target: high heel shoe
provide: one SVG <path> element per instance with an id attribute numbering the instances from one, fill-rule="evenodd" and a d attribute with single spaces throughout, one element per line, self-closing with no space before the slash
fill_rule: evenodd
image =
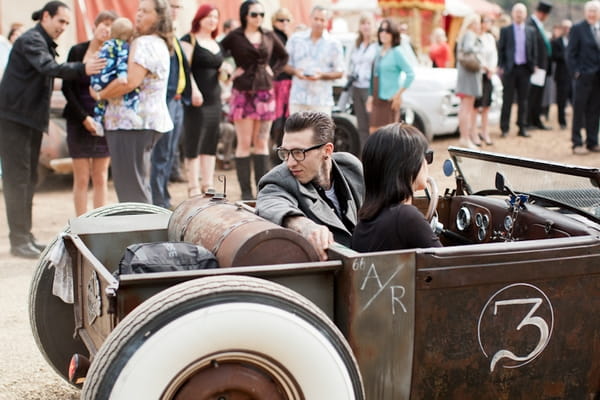
<path id="1" fill-rule="evenodd" d="M 462 147 L 470 149 L 478 149 L 478 146 L 468 139 L 466 140 L 461 140 L 463 139 L 459 140 L 459 145 Z"/>
<path id="2" fill-rule="evenodd" d="M 486 145 L 490 146 L 493 145 L 493 141 L 490 139 L 485 139 L 481 133 L 478 134 L 478 135 L 481 141 L 483 141 Z"/>
<path id="3" fill-rule="evenodd" d="M 193 186 L 195 187 L 189 187 L 188 190 L 188 198 L 194 197 L 202 195 L 202 193 L 199 187 L 197 186 Z"/>

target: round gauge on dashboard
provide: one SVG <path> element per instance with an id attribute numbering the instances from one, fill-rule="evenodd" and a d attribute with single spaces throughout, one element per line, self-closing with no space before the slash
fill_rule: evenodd
<path id="1" fill-rule="evenodd" d="M 513 218 L 509 215 L 507 215 L 504 219 L 504 228 L 507 230 L 511 230 L 513 226 Z"/>
<path id="2" fill-rule="evenodd" d="M 483 214 L 482 219 L 482 225 L 484 228 L 488 228 L 489 226 L 490 220 L 488 215 L 487 214 Z"/>
<path id="3" fill-rule="evenodd" d="M 483 217 L 481 213 L 477 213 L 475 216 L 475 225 L 478 227 L 482 227 L 483 225 Z"/>
<path id="4" fill-rule="evenodd" d="M 477 233 L 477 237 L 479 241 L 483 241 L 486 238 L 487 232 L 485 228 L 486 227 L 480 226 Z"/>
<path id="5" fill-rule="evenodd" d="M 456 218 L 456 224 L 457 228 L 459 231 L 463 231 L 468 228 L 471 222 L 471 213 L 467 206 L 462 206 L 458 211 Z"/>

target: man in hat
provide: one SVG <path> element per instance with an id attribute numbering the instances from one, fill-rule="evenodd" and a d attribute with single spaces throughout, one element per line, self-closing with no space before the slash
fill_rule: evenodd
<path id="1" fill-rule="evenodd" d="M 527 21 L 527 25 L 535 29 L 536 35 L 536 41 L 537 54 L 536 65 L 537 69 L 544 70 L 547 74 L 542 82 L 532 82 L 529 95 L 528 123 L 531 128 L 535 129 L 550 130 L 541 121 L 540 116 L 542 113 L 542 102 L 546 79 L 548 79 L 550 72 L 551 45 L 544 29 L 543 24 L 546 20 L 552 9 L 552 5 L 544 0 L 541 0 L 538 4 L 536 9 Z"/>

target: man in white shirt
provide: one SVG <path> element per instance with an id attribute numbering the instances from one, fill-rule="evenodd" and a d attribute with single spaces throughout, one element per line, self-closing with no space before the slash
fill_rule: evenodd
<path id="1" fill-rule="evenodd" d="M 331 36 L 326 30 L 329 17 L 329 13 L 327 9 L 321 6 L 315 6 L 312 10 L 310 16 L 311 29 L 295 33 L 289 39 L 286 46 L 289 56 L 289 63 L 285 70 L 293 76 L 289 102 L 290 114 L 301 111 L 318 111 L 330 114 L 334 104 L 333 93 L 333 81 L 342 77 L 344 70 L 343 50 L 340 42 Z"/>

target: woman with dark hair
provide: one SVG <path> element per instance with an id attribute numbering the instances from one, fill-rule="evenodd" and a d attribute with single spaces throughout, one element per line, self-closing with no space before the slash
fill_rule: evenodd
<path id="1" fill-rule="evenodd" d="M 247 0 L 240 5 L 240 27 L 229 33 L 221 42 L 224 49 L 230 52 L 237 66 L 233 76 L 233 88 L 230 100 L 230 117 L 235 123 L 237 141 L 236 154 L 236 171 L 242 194 L 242 199 L 249 199 L 253 198 L 250 180 L 250 169 L 251 159 L 254 166 L 254 176 L 256 184 L 269 169 L 269 135 L 271 124 L 275 117 L 275 99 L 272 82 L 274 75 L 279 73 L 287 63 L 288 56 L 284 46 L 274 33 L 261 27 L 265 13 L 262 5 L 257 0 Z M 251 147 L 254 151 L 251 157 Z"/>
<path id="2" fill-rule="evenodd" d="M 184 134 L 183 145 L 188 186 L 188 196 L 195 196 L 214 188 L 214 175 L 220 122 L 222 110 L 221 97 L 221 88 L 219 82 L 219 72 L 222 67 L 224 57 L 219 43 L 215 40 L 218 34 L 219 18 L 219 10 L 213 5 L 206 4 L 199 7 L 192 21 L 190 33 L 182 37 L 182 46 L 190 63 L 191 74 L 197 86 L 202 102 L 200 106 L 188 105 L 184 106 Z M 198 184 L 199 178 L 202 183 L 200 188 Z"/>
<path id="3" fill-rule="evenodd" d="M 367 100 L 367 110 L 371 112 L 370 119 L 370 129 L 371 133 L 380 127 L 394 122 L 398 122 L 399 118 L 403 92 L 412 84 L 415 74 L 400 45 L 400 33 L 395 23 L 388 19 L 384 19 L 380 24 L 378 31 L 378 41 L 380 48 L 374 60 L 373 73 L 371 81 L 370 95 Z M 407 77 L 401 76 L 403 71 Z"/>
<path id="4" fill-rule="evenodd" d="M 163 133 L 173 129 L 173 124 L 169 114 L 166 99 L 167 83 L 170 66 L 170 51 L 173 45 L 171 14 L 167 0 L 140 0 L 136 16 L 136 28 L 137 36 L 131 44 L 128 62 L 128 72 L 127 83 L 115 78 L 102 92 L 93 92 L 96 100 L 107 99 L 108 103 L 105 114 L 104 127 L 111 156 L 112 174 L 119 202 L 134 202 L 153 203 L 149 179 L 152 148 Z M 130 92 L 139 87 L 139 106 L 134 110 L 125 104 L 123 95 Z"/>
<path id="5" fill-rule="evenodd" d="M 441 244 L 423 214 L 412 203 L 415 191 L 425 189 L 428 173 L 428 165 L 433 161 L 433 152 L 429 150 L 426 138 L 417 128 L 401 123 L 395 123 L 380 128 L 368 138 L 363 149 L 362 157 L 365 185 L 365 199 L 358 214 L 359 220 L 352 237 L 352 248 L 361 252 L 379 251 L 415 248 L 440 247 Z"/>
<path id="6" fill-rule="evenodd" d="M 105 137 L 96 135 L 96 126 L 93 119 L 93 112 L 95 101 L 89 94 L 90 78 L 86 76 L 79 80 L 64 81 L 62 87 L 67 103 L 63 113 L 67 123 L 67 142 L 69 153 L 73 163 L 73 198 L 76 215 L 81 215 L 87 211 L 88 199 L 87 195 L 90 178 L 92 182 L 93 194 L 93 207 L 97 208 L 107 204 L 107 188 L 108 168 L 110 161 L 108 147 Z M 104 42 L 110 38 L 111 23 L 118 17 L 113 11 L 101 11 L 94 21 L 93 39 L 77 44 L 70 49 L 67 61 L 80 61 L 84 62 L 94 57 Z"/>

